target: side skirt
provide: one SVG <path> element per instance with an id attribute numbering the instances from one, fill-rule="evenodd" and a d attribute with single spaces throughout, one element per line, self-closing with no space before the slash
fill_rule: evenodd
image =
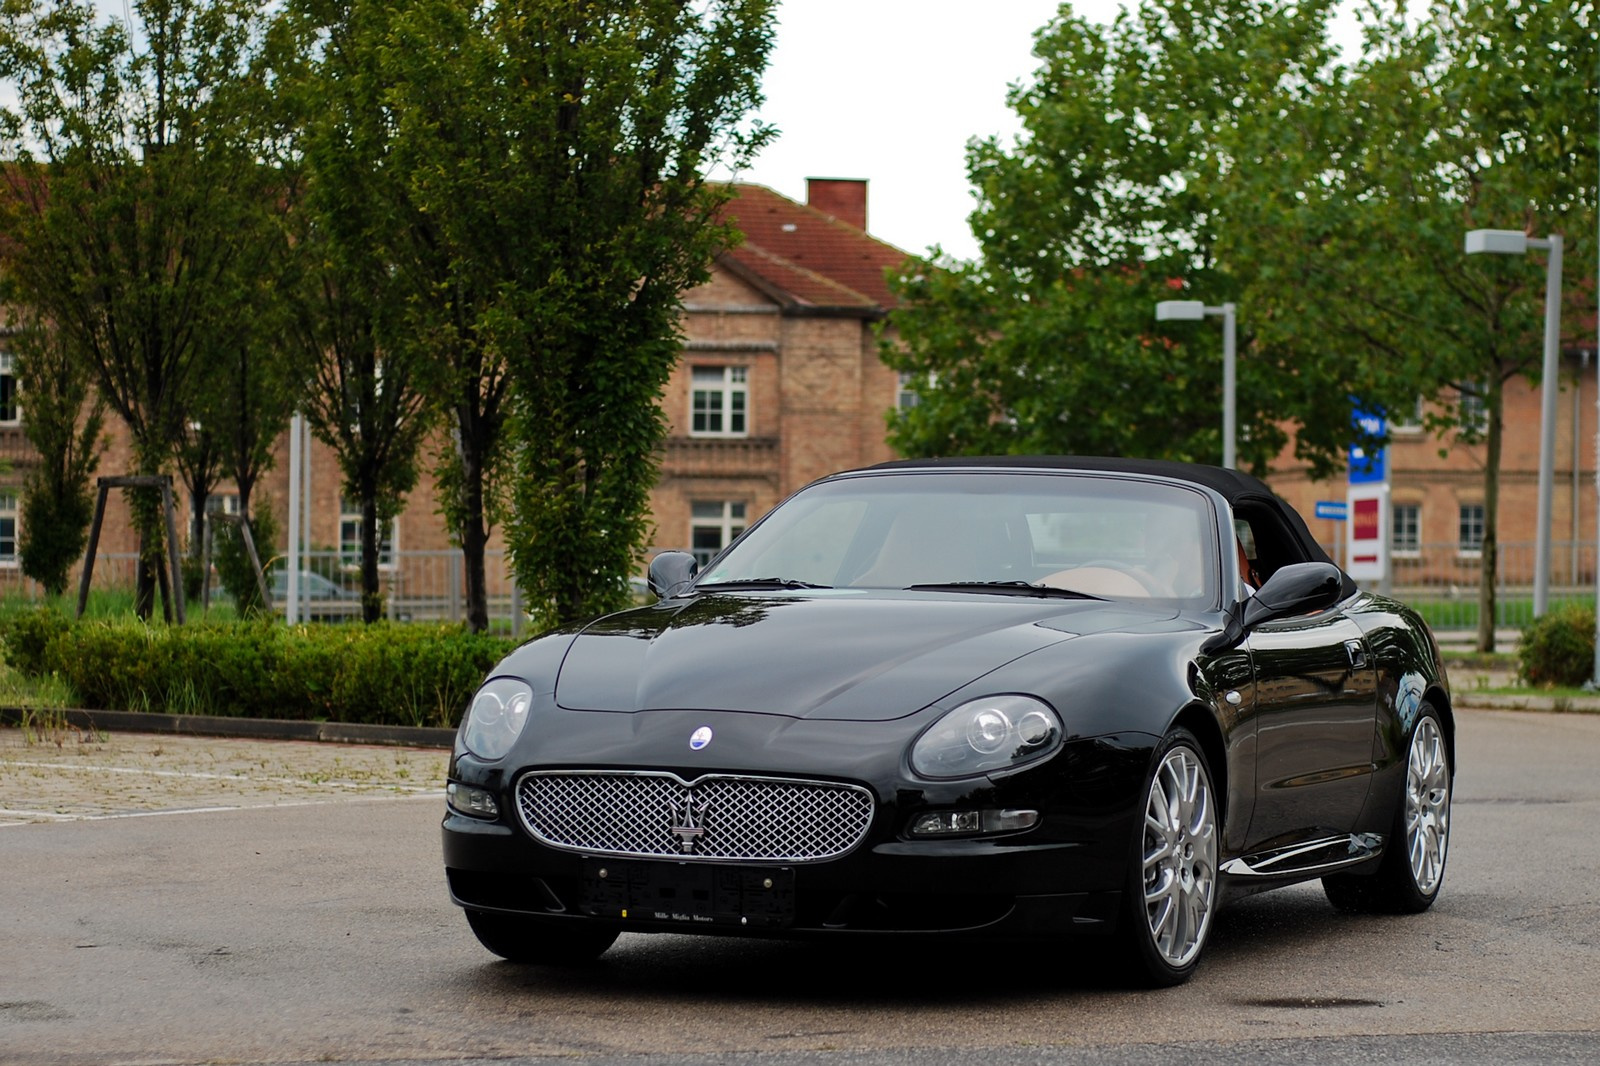
<path id="1" fill-rule="evenodd" d="M 1245 891 L 1319 877 L 1376 859 L 1383 854 L 1385 838 L 1377 834 L 1359 833 L 1330 836 L 1233 858 L 1220 866 L 1220 873 L 1246 883 Z"/>

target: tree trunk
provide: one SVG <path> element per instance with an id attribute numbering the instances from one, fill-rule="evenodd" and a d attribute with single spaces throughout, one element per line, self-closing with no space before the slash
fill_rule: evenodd
<path id="1" fill-rule="evenodd" d="M 1486 438 L 1486 462 L 1484 474 L 1484 526 L 1479 585 L 1479 613 L 1476 648 L 1480 652 L 1486 653 L 1495 651 L 1498 554 L 1498 500 L 1503 431 L 1503 387 L 1497 374 L 1488 384 L 1485 399 L 1485 411 L 1488 422 Z"/>
<path id="2" fill-rule="evenodd" d="M 361 500 L 362 514 L 361 539 L 361 602 L 363 621 L 368 624 L 379 621 L 383 615 L 383 604 L 379 589 L 379 548 L 380 544 L 376 500 L 368 494 Z"/>

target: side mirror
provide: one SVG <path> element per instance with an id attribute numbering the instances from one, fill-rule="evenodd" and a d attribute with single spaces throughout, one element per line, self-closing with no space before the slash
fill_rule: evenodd
<path id="1" fill-rule="evenodd" d="M 1241 621 L 1246 630 L 1269 620 L 1312 613 L 1330 608 L 1339 602 L 1343 588 L 1341 572 L 1332 564 L 1324 562 L 1311 562 L 1286 565 L 1274 573 L 1254 596 L 1244 604 Z"/>
<path id="2" fill-rule="evenodd" d="M 680 551 L 663 551 L 653 558 L 648 567 L 647 580 L 649 590 L 662 600 L 678 594 L 695 576 L 698 570 L 698 562 L 691 553 Z"/>

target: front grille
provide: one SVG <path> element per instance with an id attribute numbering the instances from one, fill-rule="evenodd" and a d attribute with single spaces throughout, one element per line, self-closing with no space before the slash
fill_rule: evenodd
<path id="1" fill-rule="evenodd" d="M 551 771 L 527 773 L 517 784 L 517 807 L 524 827 L 539 841 L 560 849 L 621 856 L 693 858 L 698 860 L 807 862 L 834 858 L 851 850 L 864 838 L 873 816 L 873 795 L 861 786 L 783 779 L 710 775 L 688 783 L 672 774 L 589 771 Z"/>

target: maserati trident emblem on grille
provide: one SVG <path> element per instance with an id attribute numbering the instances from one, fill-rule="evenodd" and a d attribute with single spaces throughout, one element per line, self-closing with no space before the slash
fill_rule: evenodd
<path id="1" fill-rule="evenodd" d="M 700 726 L 691 735 L 689 742 L 690 750 L 700 751 L 709 745 L 713 737 L 713 730 L 708 726 Z"/>
<path id="2" fill-rule="evenodd" d="M 703 821 L 709 802 L 695 804 L 693 794 L 685 793 L 681 799 L 673 801 L 671 805 L 671 823 L 668 830 L 677 838 L 681 854 L 695 854 L 706 831 Z"/>

